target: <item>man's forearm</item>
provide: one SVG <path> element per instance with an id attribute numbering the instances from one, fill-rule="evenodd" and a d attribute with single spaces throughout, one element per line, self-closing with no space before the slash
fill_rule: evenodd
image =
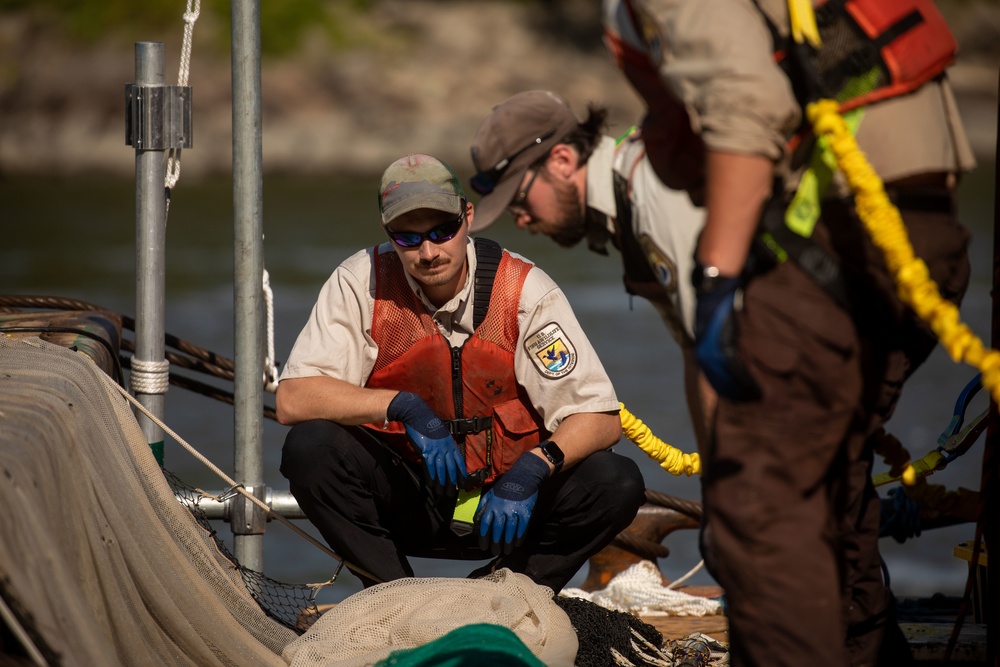
<path id="1" fill-rule="evenodd" d="M 706 223 L 700 237 L 696 254 L 698 261 L 704 265 L 717 267 L 723 276 L 736 276 L 741 272 L 745 264 L 763 205 L 770 195 L 773 181 L 773 163 L 766 157 L 709 150 L 706 154 Z"/>
<path id="2" fill-rule="evenodd" d="M 565 455 L 565 467 L 570 467 L 583 460 L 593 453 L 610 447 L 619 441 L 622 433 L 620 417 L 618 413 L 577 413 L 564 418 L 551 437 L 558 445 Z"/>
<path id="3" fill-rule="evenodd" d="M 398 391 L 360 387 L 326 376 L 285 379 L 279 383 L 276 397 L 276 410 L 279 423 L 291 425 L 312 419 L 324 419 L 347 425 L 354 425 L 385 420 L 387 406 Z"/>

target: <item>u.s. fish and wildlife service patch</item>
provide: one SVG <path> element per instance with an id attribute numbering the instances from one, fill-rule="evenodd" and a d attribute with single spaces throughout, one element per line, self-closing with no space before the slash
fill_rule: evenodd
<path id="1" fill-rule="evenodd" d="M 573 345 L 561 328 L 559 324 L 552 322 L 547 324 L 526 338 L 524 345 L 526 350 L 540 372 L 546 377 L 554 379 L 567 375 L 575 368 L 577 361 L 577 354 Z"/>

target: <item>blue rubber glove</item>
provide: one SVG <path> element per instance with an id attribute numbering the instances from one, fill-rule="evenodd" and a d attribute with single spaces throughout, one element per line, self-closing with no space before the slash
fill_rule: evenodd
<path id="1" fill-rule="evenodd" d="M 904 543 L 908 538 L 921 536 L 920 506 L 907 493 L 904 487 L 894 487 L 888 491 L 888 498 L 881 499 L 881 520 L 879 537 L 890 536 L 900 544 Z"/>
<path id="2" fill-rule="evenodd" d="M 746 401 L 759 399 L 762 393 L 757 383 L 738 359 L 737 342 L 737 329 L 734 309 L 743 281 L 738 277 L 723 280 L 710 289 L 698 290 L 695 317 L 695 356 L 708 381 L 720 396 L 733 401 Z"/>
<path id="3" fill-rule="evenodd" d="M 413 444 L 422 454 L 431 479 L 442 486 L 447 482 L 453 486 L 457 484 L 460 476 L 463 480 L 466 476 L 465 461 L 454 440 L 444 423 L 418 395 L 410 392 L 401 391 L 393 398 L 388 407 L 386 415 L 389 420 L 403 422 L 407 435 Z"/>
<path id="4" fill-rule="evenodd" d="M 479 522 L 480 548 L 492 550 L 493 555 L 508 554 L 523 540 L 538 494 L 538 488 L 550 472 L 548 464 L 539 457 L 529 452 L 523 452 L 506 473 L 500 476 L 492 488 L 482 496 L 475 515 L 475 522 Z"/>

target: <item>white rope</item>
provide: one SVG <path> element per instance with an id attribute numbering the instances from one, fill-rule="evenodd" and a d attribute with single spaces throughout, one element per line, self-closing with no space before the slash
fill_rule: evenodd
<path id="1" fill-rule="evenodd" d="M 133 357 L 130 362 L 131 368 L 129 382 L 132 393 L 153 394 L 165 394 L 169 387 L 169 362 L 165 360 L 155 361 L 145 361 Z"/>
<path id="2" fill-rule="evenodd" d="M 199 17 L 201 0 L 188 0 L 186 10 L 183 17 L 185 23 L 178 79 L 178 86 L 186 86 L 189 78 L 194 25 Z M 172 189 L 180 179 L 180 166 L 181 148 L 170 148 L 167 153 L 165 184 L 167 189 Z M 169 209 L 169 197 L 167 205 Z"/>
<path id="3" fill-rule="evenodd" d="M 0 621 L 3 621 L 6 627 L 10 629 L 14 636 L 19 642 L 27 654 L 33 664 L 39 667 L 47 667 L 50 665 L 37 647 L 31 637 L 21 624 L 17 617 L 6 603 L 2 597 L 0 597 Z"/>
<path id="4" fill-rule="evenodd" d="M 645 560 L 635 564 L 612 578 L 605 589 L 591 593 L 576 588 L 564 589 L 560 594 L 569 597 L 584 598 L 607 609 L 643 615 L 700 616 L 717 615 L 723 613 L 722 605 L 719 601 L 674 590 L 663 586 L 660 572 L 653 562 Z"/>
<path id="5" fill-rule="evenodd" d="M 677 588 L 686 581 L 703 568 L 704 564 L 704 560 L 700 560 L 698 564 L 687 573 L 682 576 L 671 583 L 667 588 L 672 590 Z"/>
<path id="6" fill-rule="evenodd" d="M 267 347 L 266 356 L 264 362 L 264 389 L 271 393 L 275 393 L 277 388 L 278 371 L 275 360 L 274 343 L 273 293 L 269 281 L 269 274 L 265 267 L 263 274 L 263 288 L 266 323 Z"/>

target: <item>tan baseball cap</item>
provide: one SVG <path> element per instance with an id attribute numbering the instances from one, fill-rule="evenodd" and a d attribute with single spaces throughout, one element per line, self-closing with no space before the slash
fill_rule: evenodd
<path id="1" fill-rule="evenodd" d="M 459 178 L 450 167 L 435 157 L 423 154 L 410 154 L 393 162 L 384 172 L 379 186 L 379 209 L 383 225 L 387 225 L 393 220 L 403 214 L 416 209 L 428 208 L 458 215 L 463 211 L 462 203 L 466 198 Z"/>
<path id="2" fill-rule="evenodd" d="M 550 91 L 536 90 L 519 93 L 494 106 L 490 114 L 479 127 L 471 146 L 472 162 L 478 172 L 469 179 L 471 188 L 481 196 L 472 228 L 474 232 L 484 229 L 494 222 L 512 201 L 525 172 L 531 164 L 546 156 L 551 149 L 579 125 L 579 121 L 564 98 Z"/>

